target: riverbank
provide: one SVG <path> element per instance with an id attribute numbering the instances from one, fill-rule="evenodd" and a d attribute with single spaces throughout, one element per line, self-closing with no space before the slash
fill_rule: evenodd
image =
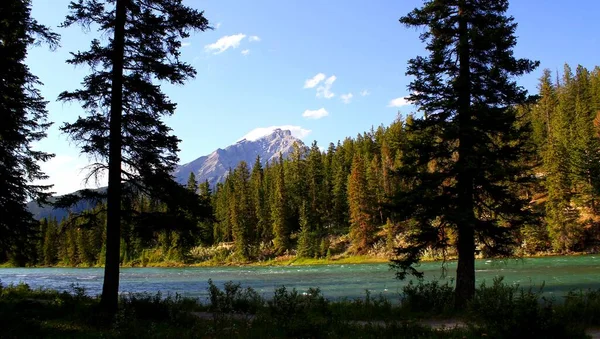
<path id="1" fill-rule="evenodd" d="M 234 267 L 297 266 L 329 265 L 362 264 L 373 264 L 390 263 L 390 259 L 381 256 L 355 255 L 339 255 L 328 258 L 302 258 L 291 255 L 285 255 L 266 260 L 241 262 L 239 261 L 224 261 L 208 260 L 200 262 L 186 262 L 170 260 L 157 262 L 148 262 L 142 263 L 138 261 L 134 261 L 121 264 L 121 267 L 128 268 L 137 268 L 141 267 L 156 268 L 173 268 L 196 267 Z M 512 259 L 543 258 L 548 257 L 574 257 L 597 254 L 595 252 L 572 252 L 564 254 L 547 252 L 512 257 Z M 25 267 L 36 268 L 100 268 L 104 265 L 78 265 L 74 266 L 58 264 L 53 266 L 43 265 L 31 265 Z M 424 257 L 421 261 L 425 263 L 431 262 L 442 261 L 442 258 Z M 18 267 L 8 262 L 0 263 L 0 268 L 13 268 Z M 449 255 L 445 260 L 449 262 L 457 260 L 456 256 Z M 482 256 L 475 259 L 485 259 Z"/>

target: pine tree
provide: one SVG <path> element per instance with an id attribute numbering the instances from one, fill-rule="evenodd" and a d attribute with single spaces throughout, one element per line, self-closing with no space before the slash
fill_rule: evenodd
<path id="1" fill-rule="evenodd" d="M 198 182 L 196 181 L 196 177 L 194 173 L 192 172 L 190 172 L 186 186 L 187 189 L 191 192 L 195 194 L 198 190 Z"/>
<path id="2" fill-rule="evenodd" d="M 455 230 L 458 237 L 456 244 L 458 259 L 455 301 L 458 307 L 463 307 L 475 292 L 475 238 L 482 240 L 491 253 L 510 254 L 511 230 L 521 224 L 526 213 L 525 202 L 508 190 L 508 183 L 523 176 L 523 169 L 517 166 L 522 147 L 519 141 L 520 132 L 517 128 L 515 106 L 527 102 L 526 91 L 516 84 L 512 78 L 532 71 L 539 63 L 523 59 L 515 59 L 512 51 L 516 43 L 514 18 L 507 16 L 508 0 L 430 0 L 399 20 L 405 25 L 411 27 L 426 27 L 420 39 L 427 44 L 428 56 L 410 59 L 407 74 L 416 78 L 408 87 L 412 93 L 408 98 L 425 116 L 415 120 L 411 130 L 418 135 L 402 157 L 403 175 L 412 178 L 412 188 L 397 195 L 395 211 L 402 220 L 414 220 L 419 224 L 409 236 L 407 245 L 397 249 L 399 277 L 403 278 L 406 273 L 419 273 L 413 267 L 427 248 L 445 247 L 449 230 Z"/>
<path id="3" fill-rule="evenodd" d="M 233 173 L 233 181 L 234 193 L 232 197 L 232 232 L 234 243 L 234 250 L 237 256 L 243 260 L 248 259 L 251 253 L 250 249 L 252 238 L 253 227 L 256 225 L 253 206 L 250 186 L 250 173 L 247 165 L 245 161 L 241 161 L 237 168 Z"/>
<path id="4" fill-rule="evenodd" d="M 254 207 L 254 214 L 256 218 L 256 225 L 253 238 L 255 238 L 258 242 L 265 241 L 269 238 L 270 228 L 265 189 L 264 177 L 264 173 L 261 162 L 260 156 L 257 156 L 255 163 L 253 166 L 250 180 L 250 184 L 252 193 L 252 204 Z"/>
<path id="5" fill-rule="evenodd" d="M 28 48 L 40 42 L 48 43 L 52 49 L 58 44 L 58 36 L 31 17 L 31 0 L 3 0 L 0 4 L 0 77 L 0 115 L 1 119 L 0 128 L 0 262 L 9 259 L 15 264 L 22 265 L 35 254 L 34 239 L 38 236 L 39 224 L 25 206 L 27 200 L 34 199 L 41 202 L 48 198 L 50 186 L 34 184 L 30 182 L 47 178 L 41 170 L 39 162 L 47 161 L 53 155 L 33 149 L 32 144 L 44 138 L 47 130 L 51 124 L 47 120 L 46 101 L 42 98 L 38 89 L 41 83 L 37 77 L 31 73 L 25 62 Z"/>
<path id="6" fill-rule="evenodd" d="M 287 205 L 288 204 L 287 197 L 283 158 L 280 154 L 280 160 L 279 164 L 272 166 L 275 173 L 274 184 L 274 192 L 272 196 L 271 207 L 271 218 L 273 225 L 273 230 L 274 238 L 273 242 L 276 253 L 283 254 L 289 247 L 289 243 L 290 231 L 287 219 L 288 214 Z"/>
<path id="7" fill-rule="evenodd" d="M 373 209 L 373 195 L 367 181 L 365 165 L 365 159 L 359 154 L 355 154 L 350 175 L 348 178 L 348 203 L 350 214 L 350 236 L 355 253 L 362 254 L 367 252 L 373 242 L 375 227 L 373 223 L 374 210 Z"/>
<path id="8" fill-rule="evenodd" d="M 189 30 L 207 30 L 209 26 L 202 13 L 185 6 L 178 0 L 77 0 L 70 3 L 70 12 L 63 25 L 67 27 L 77 23 L 85 27 L 97 27 L 102 34 L 111 34 L 105 45 L 98 39 L 92 40 L 90 51 L 74 53 L 68 63 L 91 66 L 92 73 L 85 77 L 81 89 L 61 93 L 59 99 L 63 101 L 81 101 L 89 116 L 79 118 L 76 122 L 65 124 L 61 129 L 82 145 L 82 151 L 99 160 L 89 176 L 108 170 L 106 259 L 102 298 L 103 308 L 109 312 L 116 312 L 118 299 L 121 208 L 121 200 L 123 193 L 122 181 L 126 180 L 131 185 L 142 184 L 137 188 L 149 190 L 149 194 L 161 195 L 174 192 L 175 188 L 169 175 L 177 162 L 178 139 L 170 134 L 170 130 L 160 118 L 174 114 L 176 106 L 161 91 L 160 86 L 153 83 L 154 79 L 175 84 L 184 84 L 185 80 L 196 76 L 193 67 L 179 60 L 181 39 L 189 37 Z"/>
<path id="9" fill-rule="evenodd" d="M 49 221 L 44 235 L 43 258 L 43 264 L 47 266 L 51 266 L 55 265 L 58 259 L 58 248 L 59 244 L 57 236 L 58 228 L 58 223 L 56 219 L 52 219 L 54 220 Z"/>
<path id="10" fill-rule="evenodd" d="M 323 231 L 324 218 L 325 194 L 326 187 L 325 184 L 324 168 L 322 158 L 322 154 L 315 140 L 312 145 L 307 158 L 307 173 L 306 177 L 307 181 L 308 197 L 309 208 L 306 216 L 312 229 L 318 233 Z"/>
<path id="11" fill-rule="evenodd" d="M 201 221 L 199 226 L 200 230 L 201 237 L 200 241 L 205 244 L 210 245 L 214 243 L 213 231 L 214 225 L 214 216 L 215 204 L 213 200 L 213 194 L 208 180 L 205 180 L 205 182 L 199 185 L 199 195 L 203 205 L 208 206 L 209 208 L 208 215 L 211 217 L 207 220 Z"/>
<path id="12" fill-rule="evenodd" d="M 308 216 L 309 212 L 308 205 L 305 201 L 300 208 L 299 222 L 300 226 L 300 231 L 298 240 L 297 251 L 297 257 L 310 257 L 314 256 L 315 252 L 315 248 L 314 243 L 316 239 L 310 225 Z"/>

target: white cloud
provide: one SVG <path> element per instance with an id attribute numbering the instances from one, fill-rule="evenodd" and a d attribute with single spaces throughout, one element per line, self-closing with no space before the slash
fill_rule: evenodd
<path id="1" fill-rule="evenodd" d="M 329 99 L 335 96 L 335 94 L 331 92 L 331 88 L 336 79 L 336 75 L 332 75 L 324 81 L 322 85 L 317 88 L 317 97 L 322 97 L 328 99 Z"/>
<path id="2" fill-rule="evenodd" d="M 249 38 L 249 42 L 257 42 L 261 41 L 261 38 L 259 36 L 253 35 L 255 36 L 250 36 Z"/>
<path id="3" fill-rule="evenodd" d="M 362 96 L 367 96 L 371 93 L 366 89 L 360 92 L 361 97 Z"/>
<path id="4" fill-rule="evenodd" d="M 412 104 L 408 101 L 407 102 L 407 97 L 398 97 L 400 98 L 396 98 L 390 101 L 387 107 L 400 107 L 410 105 Z"/>
<path id="5" fill-rule="evenodd" d="M 312 78 L 305 81 L 304 88 L 313 88 L 317 86 L 321 81 L 325 80 L 325 74 L 321 73 L 319 73 Z"/>
<path id="6" fill-rule="evenodd" d="M 264 136 L 271 134 L 275 129 L 290 130 L 293 136 L 297 138 L 302 139 L 309 135 L 313 131 L 306 129 L 302 128 L 301 126 L 289 125 L 279 125 L 281 126 L 276 126 L 262 127 L 256 128 L 249 132 L 237 141 L 245 139 L 250 141 L 254 141 Z"/>
<path id="7" fill-rule="evenodd" d="M 84 188 L 95 188 L 107 185 L 107 176 L 105 175 L 98 178 L 98 183 L 92 177 L 86 185 L 85 178 L 89 171 L 86 167 L 89 163 L 84 158 L 67 155 L 58 155 L 46 162 L 41 164 L 41 170 L 50 177 L 46 180 L 33 182 L 36 184 L 49 185 L 54 185 L 51 190 L 58 195 L 71 193 Z"/>
<path id="8" fill-rule="evenodd" d="M 244 49 L 246 50 L 242 50 L 241 53 L 243 55 L 247 55 L 251 52 L 250 51 L 249 49 Z"/>
<path id="9" fill-rule="evenodd" d="M 185 41 L 181 43 L 182 48 L 183 47 L 187 47 L 191 45 L 191 42 L 190 42 Z"/>
<path id="10" fill-rule="evenodd" d="M 349 94 L 344 94 L 340 96 L 340 97 L 343 102 L 347 104 L 350 103 L 352 98 L 353 98 L 353 94 L 351 93 L 347 93 Z"/>
<path id="11" fill-rule="evenodd" d="M 239 47 L 240 43 L 247 35 L 240 33 L 234 35 L 224 36 L 219 39 L 214 43 L 205 46 L 205 50 L 214 52 L 214 54 L 218 54 L 223 52 L 230 48 L 235 48 Z"/>
<path id="12" fill-rule="evenodd" d="M 302 115 L 304 117 L 310 119 L 319 119 L 329 115 L 329 114 L 325 108 L 321 108 L 317 110 L 305 110 Z"/>
<path id="13" fill-rule="evenodd" d="M 219 29 L 221 27 L 221 23 L 219 21 L 214 27 L 215 29 Z"/>

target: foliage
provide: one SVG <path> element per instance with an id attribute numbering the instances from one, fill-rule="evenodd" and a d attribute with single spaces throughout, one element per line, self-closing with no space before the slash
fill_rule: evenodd
<path id="1" fill-rule="evenodd" d="M 260 295 L 254 290 L 250 288 L 243 289 L 239 283 L 236 284 L 230 281 L 225 283 L 222 291 L 210 279 L 209 281 L 210 310 L 219 313 L 230 313 L 234 312 L 249 313 L 256 313 L 264 303 L 264 301 Z"/>
<path id="2" fill-rule="evenodd" d="M 444 251 L 450 247 L 456 248 L 458 259 L 455 302 L 462 307 L 473 295 L 475 288 L 474 258 L 477 246 L 494 255 L 510 255 L 515 240 L 512 234 L 530 215 L 526 202 L 515 189 L 528 180 L 526 161 L 528 156 L 523 142 L 528 126 L 519 122 L 516 107 L 528 103 L 527 91 L 516 83 L 515 79 L 534 70 L 540 62 L 515 58 L 513 51 L 517 41 L 515 33 L 517 26 L 513 17 L 507 15 L 508 0 L 488 0 L 472 2 L 460 0 L 430 0 L 401 18 L 400 22 L 408 27 L 425 28 L 419 39 L 426 44 L 427 56 L 416 56 L 408 62 L 407 75 L 415 77 L 408 87 L 412 94 L 407 98 L 424 116 L 413 120 L 408 130 L 409 136 L 401 158 L 402 166 L 397 173 L 399 179 L 404 181 L 405 187 L 396 193 L 395 200 L 391 207 L 399 221 L 415 223 L 406 242 L 397 248 L 395 261 L 401 279 L 408 274 L 421 275 L 414 267 L 428 248 Z"/>
<path id="3" fill-rule="evenodd" d="M 451 313 L 454 309 L 454 290 L 449 282 L 441 284 L 437 279 L 426 283 L 421 280 L 415 285 L 411 279 L 407 285 L 403 286 L 401 300 L 402 307 L 409 312 L 436 315 L 446 315 Z"/>
<path id="4" fill-rule="evenodd" d="M 31 0 L 5 0 L 0 5 L 0 65 L 0 94 L 0 114 L 2 121 L 0 128 L 0 261 L 10 260 L 14 265 L 23 265 L 36 257 L 35 249 L 32 245 L 38 236 L 38 225 L 26 205 L 27 200 L 45 201 L 50 195 L 50 186 L 32 182 L 48 178 L 40 169 L 40 163 L 49 160 L 53 155 L 33 148 L 33 144 L 46 137 L 46 130 L 52 125 L 47 119 L 46 102 L 37 88 L 42 85 L 38 78 L 31 72 L 25 62 L 29 48 L 37 44 L 46 43 L 52 48 L 57 46 L 60 37 L 31 17 Z"/>
<path id="5" fill-rule="evenodd" d="M 527 289 L 520 289 L 518 285 L 505 285 L 502 278 L 495 278 L 492 286 L 487 286 L 483 282 L 477 290 L 473 299 L 469 304 L 468 311 L 474 322 L 484 330 L 491 337 L 502 338 L 510 336 L 519 337 L 570 338 L 584 338 L 583 327 L 576 323 L 565 323 L 556 310 L 562 308 L 554 306 L 552 301 L 540 296 L 543 285 L 538 292 L 534 292 L 531 287 Z"/>

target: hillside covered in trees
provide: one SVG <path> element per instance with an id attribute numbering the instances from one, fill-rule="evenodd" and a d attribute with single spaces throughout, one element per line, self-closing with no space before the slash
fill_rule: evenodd
<path id="1" fill-rule="evenodd" d="M 212 214 L 213 219 L 196 221 L 191 227 L 180 227 L 177 218 L 165 221 L 172 229 L 153 226 L 159 222 L 149 217 L 144 224 L 122 222 L 121 258 L 122 264 L 143 265 L 165 262 L 226 264 L 269 260 L 277 257 L 334 258 L 356 255 L 391 258 L 394 248 L 403 242 L 409 225 L 396 219 L 387 203 L 410 182 L 400 175 L 402 153 L 406 151 L 413 116 L 400 117 L 389 126 L 383 126 L 328 146 L 323 152 L 315 142 L 309 147 L 296 145 L 290 155 L 262 166 L 258 158 L 253 166 L 241 161 L 224 181 L 213 188 L 207 183 L 197 183 L 192 174 L 187 185 L 188 190 L 196 192 Z M 531 172 L 521 174 L 530 179 L 527 184 L 514 189 L 527 200 L 535 218 L 510 234 L 519 245 L 514 250 L 515 254 L 561 253 L 594 250 L 599 242 L 600 153 L 600 67 L 591 71 L 579 66 L 573 71 L 568 65 L 560 75 L 545 70 L 539 82 L 539 95 L 534 103 L 518 108 L 519 124 L 530 127 L 527 134 L 521 136 L 531 155 L 520 160 Z M 60 223 L 56 220 L 41 220 L 39 236 L 27 244 L 28 265 L 103 265 L 105 246 L 105 217 L 103 205 L 87 213 L 95 218 L 70 217 Z M 150 215 L 155 211 L 157 217 L 170 208 L 140 193 L 125 203 L 127 208 Z M 487 256 L 486 243 L 477 243 L 481 256 Z M 450 241 L 455 241 L 455 235 L 449 234 Z"/>

